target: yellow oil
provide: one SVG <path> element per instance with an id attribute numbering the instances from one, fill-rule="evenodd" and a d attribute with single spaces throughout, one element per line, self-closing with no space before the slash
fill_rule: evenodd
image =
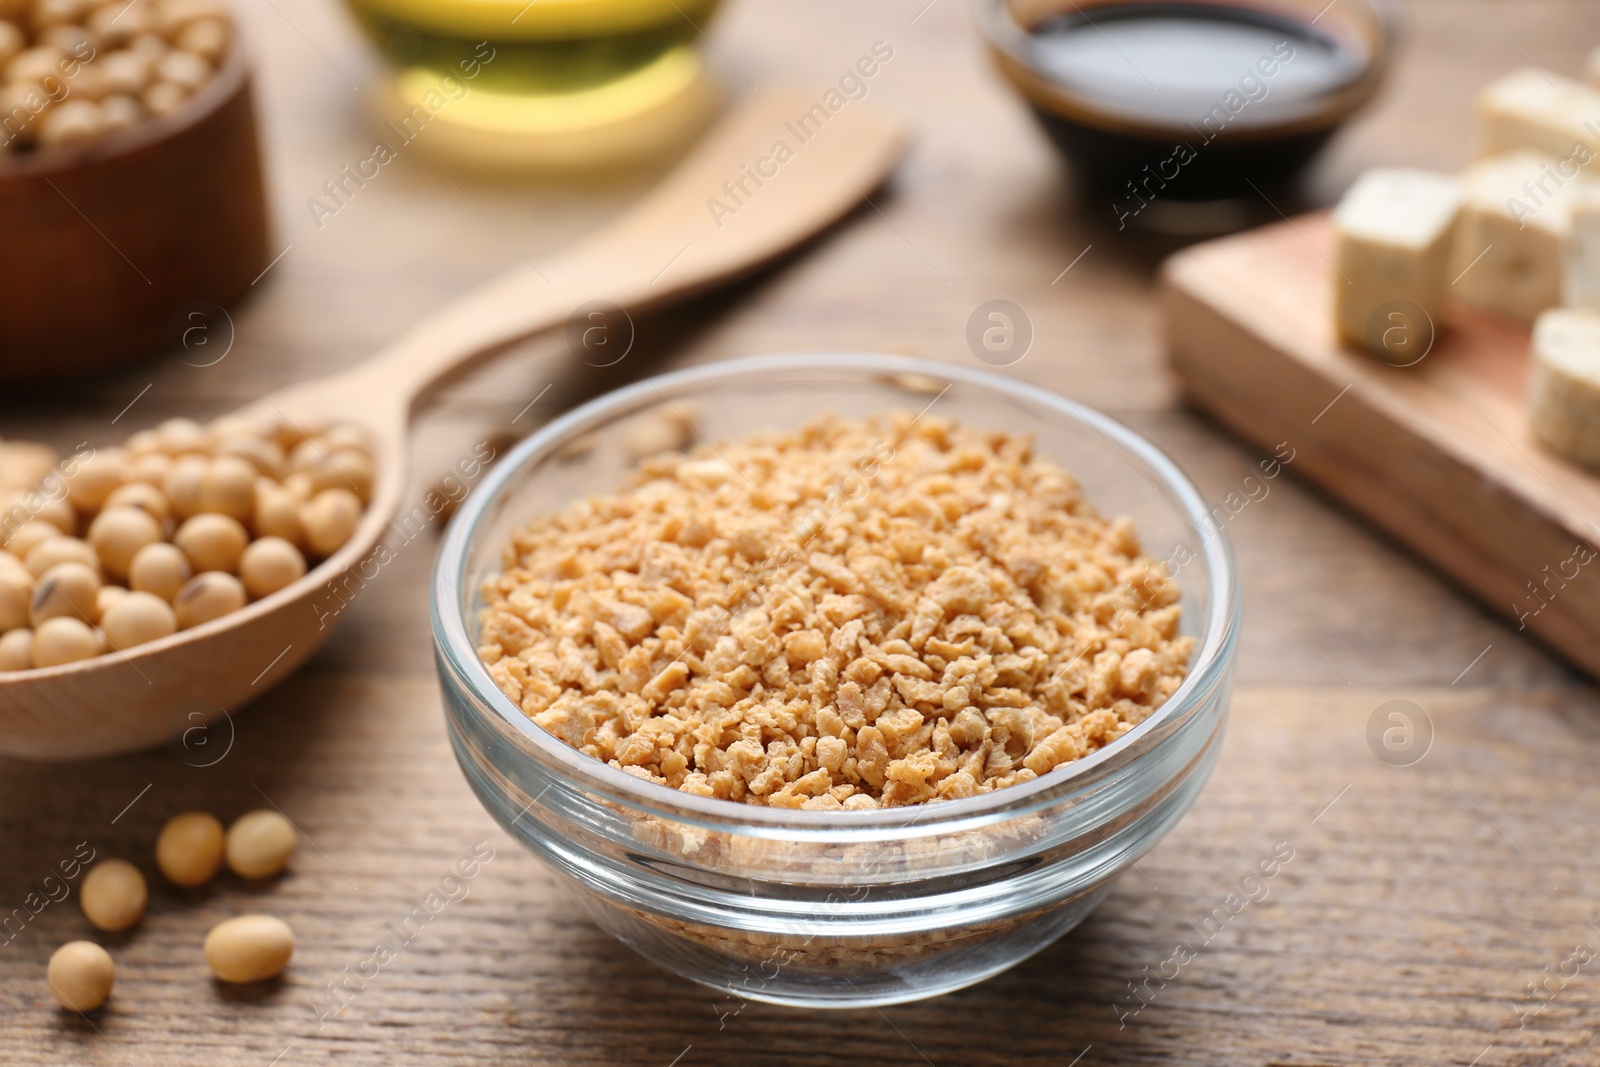
<path id="1" fill-rule="evenodd" d="M 421 109 L 427 113 L 427 132 L 415 138 L 429 153 L 490 167 L 583 167 L 657 156 L 692 136 L 715 109 L 716 93 L 701 64 L 701 32 L 719 0 L 347 0 L 358 19 L 393 66 L 393 73 L 376 106 L 386 122 Z"/>

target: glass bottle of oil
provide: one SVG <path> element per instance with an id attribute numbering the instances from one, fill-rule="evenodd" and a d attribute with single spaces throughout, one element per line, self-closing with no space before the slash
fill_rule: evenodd
<path id="1" fill-rule="evenodd" d="M 377 103 L 380 119 L 400 138 L 423 145 L 430 154 L 493 167 L 527 168 L 600 166 L 659 155 L 690 137 L 714 111 L 717 93 L 703 66 L 698 46 L 702 30 L 719 0 L 346 0 L 394 69 Z"/>

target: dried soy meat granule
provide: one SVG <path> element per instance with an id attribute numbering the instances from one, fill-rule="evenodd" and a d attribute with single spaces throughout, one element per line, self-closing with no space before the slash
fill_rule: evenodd
<path id="1" fill-rule="evenodd" d="M 763 433 L 744 442 L 648 459 L 619 492 L 583 498 L 514 532 L 498 573 L 484 581 L 480 656 L 497 684 L 533 721 L 570 746 L 642 779 L 703 796 L 790 808 L 859 810 L 965 797 L 1031 780 L 1112 743 L 1145 719 L 1177 690 L 1186 672 L 1193 639 L 1179 634 L 1179 591 L 1160 565 L 1142 555 L 1131 521 L 1098 516 L 1070 474 L 1034 453 L 1030 438 L 902 414 L 861 423 L 825 417 L 793 433 Z"/>

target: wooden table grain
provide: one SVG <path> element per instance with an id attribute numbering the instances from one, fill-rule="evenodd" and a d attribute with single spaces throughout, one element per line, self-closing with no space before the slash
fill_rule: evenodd
<path id="1" fill-rule="evenodd" d="M 1136 1064 L 1594 1063 L 1600 1011 L 1600 875 L 1591 828 L 1600 822 L 1600 725 L 1593 686 L 1474 607 L 1396 548 L 1295 482 L 1291 468 L 1228 523 L 1245 579 L 1245 622 L 1229 737 L 1211 783 L 1192 812 L 1078 930 L 1004 976 L 929 1003 L 830 1014 L 735 1003 L 656 969 L 587 924 L 548 873 L 500 832 L 472 798 L 448 751 L 424 614 L 432 538 L 410 543 L 346 614 L 335 637 L 304 671 L 239 715 L 170 749 L 72 767 L 0 762 L 0 912 L 16 916 L 0 941 L 0 1060 L 8 1064 L 635 1064 L 652 1067 L 798 1062 Z M 894 49 L 868 100 L 915 123 L 919 142 L 893 187 L 796 261 L 727 292 L 638 322 L 638 345 L 618 367 L 574 373 L 558 339 L 529 343 L 447 394 L 419 426 L 416 490 L 552 386 L 517 423 L 528 428 L 581 398 L 663 368 L 758 351 L 884 349 L 971 364 L 965 322 L 979 302 L 1003 297 L 1025 308 L 1037 333 L 1031 353 L 1008 371 L 1119 415 L 1178 457 L 1208 495 L 1220 501 L 1261 459 L 1182 407 L 1163 368 L 1151 275 L 1164 247 L 1114 230 L 1107 212 L 1072 205 L 1055 159 L 987 65 L 960 0 L 735 0 L 711 31 L 713 60 L 735 93 L 763 84 L 825 87 L 879 39 Z M 525 258 L 536 259 L 610 216 L 650 183 L 648 173 L 582 187 L 443 178 L 422 159 L 404 155 L 319 226 L 306 203 L 375 137 L 364 102 L 375 64 L 344 12 L 326 0 L 276 0 L 244 11 L 256 49 L 280 257 L 233 314 L 233 337 L 102 379 L 0 397 L 0 436 L 106 441 L 174 414 L 204 417 L 371 353 L 428 310 Z M 1574 72 L 1599 29 L 1592 0 L 1416 0 L 1409 45 L 1388 93 L 1321 160 L 1315 189 L 1326 199 L 1374 162 L 1455 168 L 1471 156 L 1470 94 L 1480 82 L 1527 61 Z M 24 904 L 78 848 L 149 862 L 154 832 L 175 811 L 205 807 L 226 817 L 272 803 L 304 833 L 291 873 L 271 884 L 178 892 L 154 880 L 150 914 L 134 932 L 104 938 L 119 966 L 112 1004 L 88 1019 L 56 1010 L 42 979 L 56 945 L 91 933 L 71 897 L 31 913 Z M 282 983 L 235 991 L 209 981 L 199 947 L 210 923 L 245 910 L 270 910 L 294 924 L 300 948 Z M 320 995 L 477 846 L 494 858 L 337 1016 L 319 1017 Z M 1410 767 L 1380 762 L 1367 740 L 1377 708 L 1407 700 L 1432 746 Z M 1278 849 L 1293 858 L 1225 924 L 1214 917 L 1256 862 Z M 1196 951 L 1175 973 L 1168 962 L 1180 941 Z"/>

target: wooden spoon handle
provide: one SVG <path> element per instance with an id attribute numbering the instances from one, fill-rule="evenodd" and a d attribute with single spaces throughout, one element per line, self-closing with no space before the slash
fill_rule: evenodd
<path id="1" fill-rule="evenodd" d="M 278 406 L 334 417 L 356 411 L 397 413 L 402 418 L 433 389 L 507 344 L 565 322 L 585 302 L 604 299 L 634 314 L 760 267 L 854 209 L 883 180 L 905 147 L 900 127 L 858 104 L 803 127 L 794 126 L 795 116 L 809 116 L 816 101 L 798 94 L 765 92 L 753 96 L 674 172 L 624 214 L 540 267 L 517 267 L 431 316 L 374 358 L 331 378 L 292 387 L 273 399 Z"/>
<path id="2" fill-rule="evenodd" d="M 382 351 L 354 367 L 326 378 L 291 386 L 273 397 L 273 403 L 284 410 L 333 417 L 359 412 L 406 415 L 435 386 L 476 364 L 479 360 L 507 344 L 560 323 L 573 310 L 564 287 L 558 288 L 541 279 L 531 267 L 521 267 L 506 273 L 423 320 Z"/>

